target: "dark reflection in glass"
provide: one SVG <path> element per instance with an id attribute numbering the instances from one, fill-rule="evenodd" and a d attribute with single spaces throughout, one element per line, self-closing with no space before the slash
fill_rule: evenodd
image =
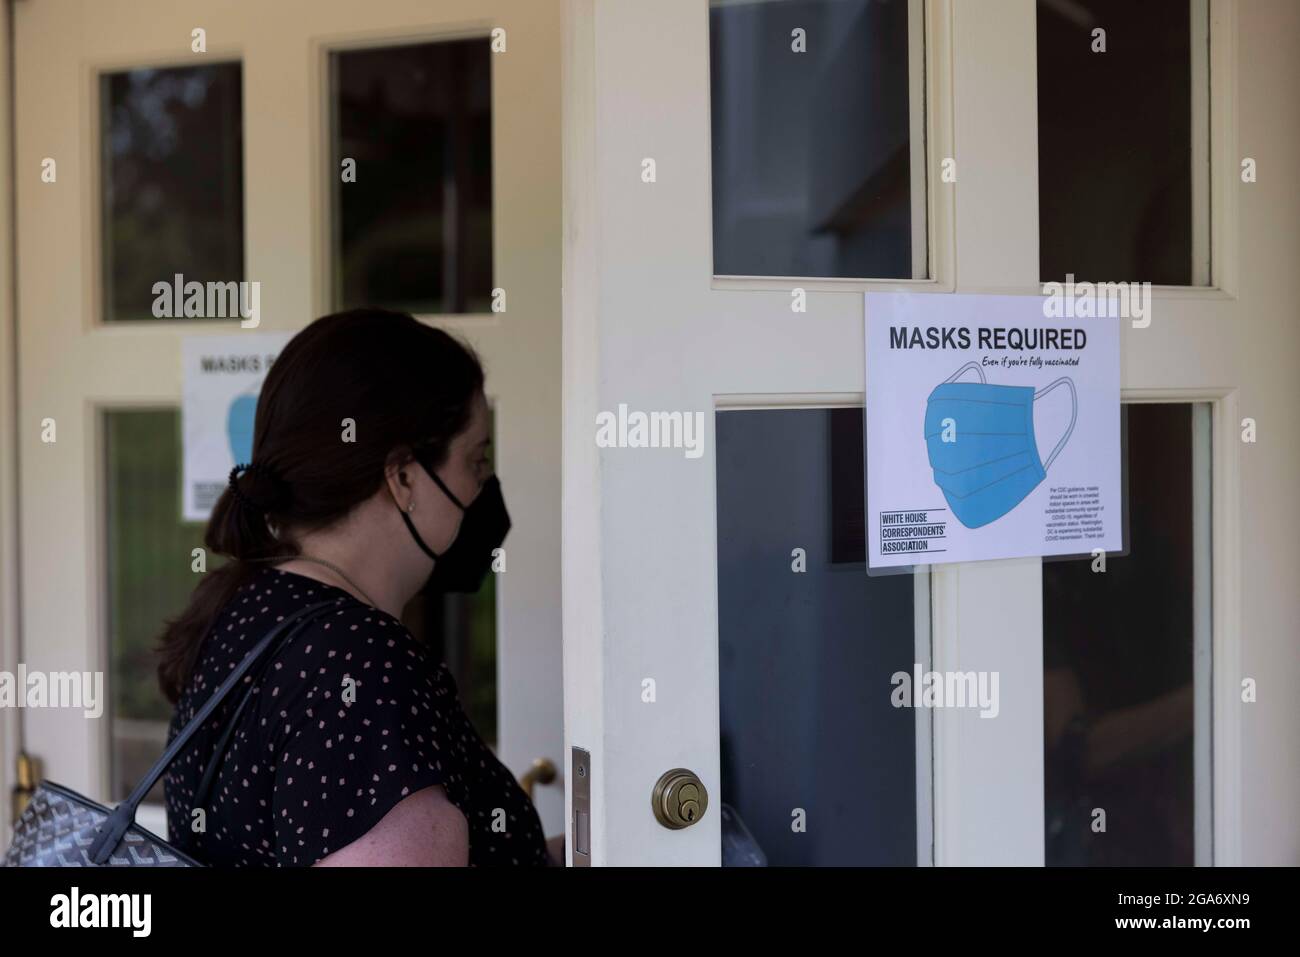
<path id="1" fill-rule="evenodd" d="M 1037 52 L 1040 240 L 1040 274 L 1043 281 L 1064 281 L 1069 273 L 1078 281 L 1129 281 L 1186 286 L 1192 284 L 1192 98 L 1190 0 L 1037 0 Z M 1105 29 L 1106 52 L 1093 52 L 1093 30 Z"/>
<path id="2" fill-rule="evenodd" d="M 1187 404 L 1125 405 L 1129 531 L 1128 556 L 1107 555 L 1106 573 L 1092 572 L 1093 559 L 1043 562 L 1046 863 L 1050 865 L 1191 865 L 1195 863 L 1194 792 L 1192 410 Z M 1105 833 L 1093 832 L 1094 808 L 1105 810 Z"/>
<path id="3" fill-rule="evenodd" d="M 442 593 L 416 597 L 404 611 L 402 621 L 415 636 L 426 645 L 434 659 L 446 663 L 456 683 L 461 703 L 480 735 L 493 748 L 497 746 L 498 726 L 497 650 L 495 574 L 489 573 L 476 593 Z"/>
<path id="4" fill-rule="evenodd" d="M 863 496 L 862 409 L 724 411 L 716 415 L 721 765 L 720 804 L 724 804 L 724 866 L 732 852 L 759 849 L 769 865 L 916 865 L 916 712 L 891 705 L 891 674 L 914 670 L 913 576 L 867 577 L 863 537 L 857 536 L 856 554 L 832 555 L 832 530 L 861 519 Z M 806 552 L 806 572 L 794 571 L 794 548 Z M 806 832 L 793 830 L 797 808 L 806 814 Z M 754 841 L 737 836 L 737 819 Z"/>
<path id="5" fill-rule="evenodd" d="M 908 6 L 906 0 L 791 0 L 745 3 L 712 1 L 710 17 L 714 274 L 725 275 L 909 278 L 913 276 L 908 54 Z M 794 52 L 794 30 L 803 30 L 807 52 Z"/>
<path id="6" fill-rule="evenodd" d="M 332 179 L 335 184 L 334 273 L 336 303 L 342 308 L 367 305 L 395 308 L 421 314 L 482 312 L 490 310 L 493 271 L 492 240 L 491 52 L 486 38 L 337 52 L 331 55 L 334 134 Z M 355 182 L 344 181 L 343 160 L 355 160 Z"/>
<path id="7" fill-rule="evenodd" d="M 133 70 L 100 76 L 103 241 L 104 320 L 155 319 L 153 285 L 158 282 L 172 284 L 177 273 L 187 282 L 237 282 L 244 279 L 243 208 L 242 83 L 240 63 L 219 63 L 200 66 Z"/>

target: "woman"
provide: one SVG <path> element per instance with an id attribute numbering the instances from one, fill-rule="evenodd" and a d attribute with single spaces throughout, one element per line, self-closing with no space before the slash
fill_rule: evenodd
<path id="1" fill-rule="evenodd" d="M 268 373 L 257 405 L 252 462 L 236 467 L 211 516 L 204 539 L 208 549 L 231 560 L 203 577 L 185 610 L 163 633 L 159 677 L 164 692 L 175 705 L 169 740 L 188 722 L 222 680 L 276 623 L 322 600 L 334 603 L 266 661 L 248 706 L 235 716 L 242 686 L 228 696 L 163 778 L 170 833 L 177 846 L 206 864 L 239 866 L 456 865 L 545 865 L 553 862 L 532 803 L 468 722 L 447 666 L 434 662 L 398 618 L 409 600 L 440 577 L 481 579 L 510 522 L 488 466 L 489 423 L 481 365 L 452 337 L 400 313 L 356 309 L 316 320 L 288 343 Z M 233 726 L 205 800 L 199 784 L 233 716 Z"/>

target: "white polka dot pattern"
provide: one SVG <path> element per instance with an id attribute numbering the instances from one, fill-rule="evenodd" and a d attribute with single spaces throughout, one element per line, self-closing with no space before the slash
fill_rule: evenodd
<path id="1" fill-rule="evenodd" d="M 340 609 L 320 618 L 274 655 L 236 729 L 209 794 L 204 833 L 191 831 L 193 796 L 239 693 L 232 694 L 163 777 L 171 842 L 189 855 L 216 866 L 308 866 L 362 836 L 406 795 L 439 783 L 470 824 L 470 865 L 547 865 L 549 860 L 539 819 L 527 796 L 477 733 L 460 704 L 454 679 L 444 664 L 434 664 L 425 649 L 395 617 L 359 603 L 339 589 L 293 573 L 263 567 L 241 588 L 216 620 L 172 719 L 168 740 L 196 713 L 224 676 L 272 626 L 298 608 L 338 594 Z M 356 699 L 348 704 L 343 692 L 353 686 Z"/>

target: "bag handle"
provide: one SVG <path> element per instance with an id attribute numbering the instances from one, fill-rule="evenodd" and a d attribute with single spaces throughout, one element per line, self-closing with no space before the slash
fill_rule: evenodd
<path id="1" fill-rule="evenodd" d="M 125 800 L 119 803 L 101 826 L 89 850 L 90 860 L 97 865 L 104 864 L 134 821 L 138 806 L 169 766 L 180 754 L 204 722 L 272 645 L 292 627 L 290 639 L 309 624 L 319 613 L 339 605 L 338 599 L 331 599 L 302 608 L 280 622 L 265 635 L 213 693 L 195 715 L 177 735 Z M 205 775 L 205 784 L 210 786 L 210 775 L 214 772 L 219 750 Z M 242 710 L 253 690 L 250 685 L 240 706 Z M 229 729 L 234 727 L 233 719 L 222 739 L 223 746 L 229 737 Z"/>
<path id="2" fill-rule="evenodd" d="M 194 796 L 193 806 L 206 808 L 208 795 L 234 731 L 245 708 L 251 698 L 253 691 L 265 673 L 265 668 L 262 668 L 249 684 L 236 708 L 229 719 L 208 763 Z M 283 643 L 288 644 L 301 630 L 301 625 Z"/>
<path id="3" fill-rule="evenodd" d="M 305 620 L 298 624 L 271 654 L 266 654 L 258 664 L 257 672 L 248 683 L 238 705 L 226 723 L 225 727 L 208 763 L 195 794 L 193 803 L 195 807 L 207 807 L 207 797 L 221 765 L 227 748 L 242 714 L 252 697 L 254 690 L 265 674 L 271 658 L 282 648 L 290 644 L 309 622 Z"/>
<path id="4" fill-rule="evenodd" d="M 258 664 L 258 670 L 251 680 L 238 705 L 227 722 L 221 737 L 216 746 L 194 795 L 194 807 L 207 807 L 207 797 L 224 757 L 227 748 L 244 710 L 251 700 L 254 690 L 265 674 L 273 654 L 266 654 Z M 298 635 L 311 622 L 304 620 L 279 644 L 277 651 L 293 642 Z M 303 609 L 303 614 L 311 613 L 312 608 Z M 335 600 L 332 604 L 342 605 Z"/>

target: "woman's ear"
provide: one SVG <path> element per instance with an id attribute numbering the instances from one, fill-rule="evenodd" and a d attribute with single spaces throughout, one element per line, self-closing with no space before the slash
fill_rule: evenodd
<path id="1" fill-rule="evenodd" d="M 385 467 L 385 480 L 391 497 L 399 509 L 406 511 L 412 501 L 413 491 L 410 470 L 415 464 L 414 459 L 410 458 L 408 453 L 391 455 Z"/>

